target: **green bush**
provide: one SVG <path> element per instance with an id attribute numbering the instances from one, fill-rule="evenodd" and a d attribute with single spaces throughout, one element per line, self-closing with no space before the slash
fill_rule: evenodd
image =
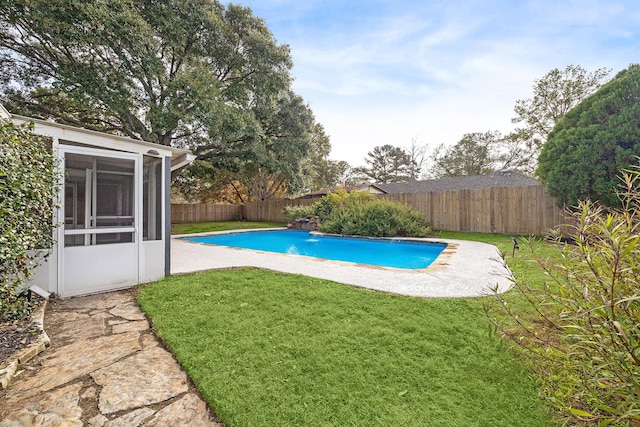
<path id="1" fill-rule="evenodd" d="M 513 339 L 532 356 L 533 364 L 542 379 L 541 389 L 546 391 L 551 401 L 568 416 L 576 418 L 570 423 L 583 423 L 591 425 L 640 425 L 640 172 L 632 171 L 624 174 L 624 191 L 619 194 L 622 208 L 614 209 L 589 202 L 580 202 L 578 210 L 568 214 L 568 222 L 575 245 L 564 244 L 562 262 L 553 262 L 538 256 L 538 261 L 548 274 L 549 282 L 543 287 L 532 287 L 516 281 L 516 289 L 523 294 L 535 315 L 530 317 L 507 302 L 505 296 L 496 295 L 503 314 L 495 323 L 504 335 Z M 536 245 L 532 239 L 528 244 L 535 254 Z"/>
<path id="2" fill-rule="evenodd" d="M 333 198 L 329 195 L 324 197 L 312 206 L 312 214 L 319 216 L 321 221 L 325 221 L 330 217 L 338 203 L 338 201 Z"/>
<path id="3" fill-rule="evenodd" d="M 301 205 L 299 206 L 285 206 L 283 212 L 288 221 L 291 222 L 299 218 L 304 218 L 310 215 L 315 215 L 314 210 L 314 205 Z"/>
<path id="4" fill-rule="evenodd" d="M 346 199 L 352 197 L 365 198 L 376 197 L 368 193 L 352 193 L 355 195 L 351 195 L 345 189 L 338 189 L 335 193 L 330 193 L 311 205 L 293 206 L 286 206 L 283 211 L 284 214 L 288 221 L 292 221 L 296 219 L 312 215 L 320 217 L 321 221 L 327 220 L 331 215 L 335 208 L 342 205 Z"/>
<path id="5" fill-rule="evenodd" d="M 9 122 L 0 121 L 0 321 L 7 321 L 27 317 L 30 313 L 30 303 L 20 296 L 21 288 L 30 276 L 32 271 L 45 256 L 37 249 L 50 249 L 53 243 L 53 197 L 57 190 L 54 186 L 58 179 L 55 170 L 55 161 L 53 155 L 46 149 L 43 139 L 32 134 L 30 126 L 16 126 Z"/>
<path id="6" fill-rule="evenodd" d="M 334 207 L 332 214 L 320 224 L 320 231 L 335 234 L 356 235 L 380 237 L 410 236 L 423 237 L 433 232 L 420 213 L 407 206 L 381 199 L 367 193 L 351 193 L 348 198 L 343 199 L 341 204 Z"/>
<path id="7" fill-rule="evenodd" d="M 332 234 L 355 235 L 379 237 L 404 237 L 408 236 L 421 237 L 430 235 L 432 231 L 430 225 L 425 222 L 421 214 L 408 206 L 381 199 L 371 193 L 363 192 L 357 192 L 349 193 L 341 189 L 336 192 L 328 194 L 312 205 L 306 206 L 293 206 L 285 207 L 284 213 L 288 220 L 292 221 L 297 218 L 302 218 L 312 214 L 320 217 L 319 231 Z"/>

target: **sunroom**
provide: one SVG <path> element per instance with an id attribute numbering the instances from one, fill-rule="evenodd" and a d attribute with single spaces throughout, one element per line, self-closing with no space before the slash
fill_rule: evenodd
<path id="1" fill-rule="evenodd" d="M 49 138 L 52 151 L 59 160 L 59 167 L 63 173 L 63 181 L 59 187 L 57 214 L 51 219 L 59 225 L 55 230 L 56 244 L 47 260 L 36 269 L 30 284 L 44 291 L 66 297 L 114 290 L 160 279 L 170 272 L 170 187 L 171 175 L 194 160 L 194 156 L 185 150 L 36 119 L 8 114 L 15 125 L 33 121 L 35 133 Z"/>

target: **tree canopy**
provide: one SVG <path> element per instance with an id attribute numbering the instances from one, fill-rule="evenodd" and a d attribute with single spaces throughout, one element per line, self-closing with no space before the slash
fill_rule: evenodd
<path id="1" fill-rule="evenodd" d="M 615 191 L 620 183 L 619 178 L 621 171 L 636 163 L 640 152 L 640 65 L 632 65 L 619 73 L 610 81 L 567 113 L 550 134 L 540 154 L 537 174 L 546 185 L 550 194 L 556 197 L 559 205 L 575 206 L 579 200 L 589 200 L 598 201 L 609 206 L 620 205 Z"/>
<path id="2" fill-rule="evenodd" d="M 555 68 L 539 79 L 535 80 L 533 87 L 533 94 L 531 98 L 517 100 L 514 109 L 516 115 L 511 121 L 519 125 L 515 130 L 505 137 L 506 148 L 511 161 L 511 167 L 532 175 L 537 167 L 537 158 L 552 129 L 566 113 L 588 96 L 597 90 L 609 73 L 608 69 L 602 67 L 590 73 L 579 65 L 569 65 L 563 70 Z"/>
<path id="3" fill-rule="evenodd" d="M 305 179 L 304 190 L 311 191 L 337 186 L 345 184 L 346 177 L 350 169 L 349 164 L 345 161 L 337 161 L 329 159 L 331 148 L 329 136 L 325 132 L 324 127 L 318 123 L 312 129 L 311 143 L 307 157 L 303 163 L 304 175 Z"/>
<path id="4" fill-rule="evenodd" d="M 555 126 L 564 115 L 588 96 L 595 92 L 600 86 L 609 73 L 608 69 L 602 67 L 590 73 L 579 65 L 567 65 L 563 71 L 555 68 L 534 82 L 532 98 L 517 100 L 514 109 L 516 116 L 511 120 L 515 123 L 523 123 L 524 126 L 516 130 L 526 136 L 531 144 L 536 148 L 540 149 Z"/>
<path id="5" fill-rule="evenodd" d="M 283 186 L 300 186 L 299 167 L 308 150 L 315 120 L 311 111 L 301 98 L 292 92 L 290 71 L 292 63 L 288 46 L 277 43 L 263 21 L 253 15 L 250 9 L 232 4 L 224 5 L 214 0 L 144 0 L 138 1 L 118 0 L 85 2 L 81 0 L 17 0 L 3 3 L 0 9 L 0 90 L 6 106 L 14 112 L 107 132 L 114 132 L 134 138 L 193 149 L 210 166 L 209 173 L 242 179 L 259 175 Z"/>
<path id="6" fill-rule="evenodd" d="M 413 162 L 411 156 L 401 148 L 387 144 L 382 146 L 377 146 L 366 155 L 365 160 L 367 166 L 359 168 L 356 172 L 361 174 L 379 183 L 401 182 L 409 179 L 417 167 Z"/>
<path id="7" fill-rule="evenodd" d="M 498 146 L 502 140 L 501 134 L 496 131 L 488 131 L 483 133 L 479 132 L 465 134 L 454 146 L 445 149 L 444 145 L 438 146 L 432 155 L 433 165 L 431 169 L 431 173 L 435 178 L 462 176 L 484 175 L 496 171 L 496 165 L 495 164 L 499 157 Z"/>

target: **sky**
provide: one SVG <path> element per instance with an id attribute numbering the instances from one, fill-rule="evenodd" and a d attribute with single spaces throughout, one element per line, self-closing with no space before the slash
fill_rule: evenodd
<path id="1" fill-rule="evenodd" d="M 534 82 L 554 68 L 563 69 L 568 65 L 579 65 L 589 71 L 604 67 L 611 69 L 610 78 L 631 64 L 640 62 L 640 2 L 636 0 L 386 0 L 236 0 L 232 2 L 251 8 L 255 16 L 262 18 L 278 43 L 289 45 L 294 65 L 291 72 L 294 78 L 293 90 L 305 99 L 331 140 L 331 160 L 344 160 L 353 166 L 365 165 L 364 159 L 374 147 L 389 144 L 407 149 L 413 142 L 430 152 L 438 145 L 452 146 L 467 133 L 493 131 L 510 132 L 515 126 L 511 121 L 516 100 L 532 97 Z"/>

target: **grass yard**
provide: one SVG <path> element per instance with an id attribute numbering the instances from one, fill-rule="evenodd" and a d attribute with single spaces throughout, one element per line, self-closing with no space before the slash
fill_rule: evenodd
<path id="1" fill-rule="evenodd" d="M 227 426 L 366 426 L 379 425 L 408 426 L 427 425 L 450 426 L 547 426 L 556 424 L 550 409 L 540 397 L 530 376 L 501 340 L 490 333 L 490 326 L 482 308 L 483 299 L 422 299 L 378 293 L 309 277 L 248 268 L 216 271 L 169 277 L 142 289 L 139 295 L 140 305 L 152 319 L 156 331 L 165 341 L 213 409 Z M 524 249 L 511 256 L 511 236 L 470 233 L 441 232 L 441 238 L 475 240 L 495 244 L 504 254 L 516 277 L 533 283 L 545 276 Z M 188 233 L 251 227 L 245 222 L 186 225 L 176 233 Z M 544 256 L 557 256 L 557 250 L 546 244 L 540 248 Z"/>
<path id="2" fill-rule="evenodd" d="M 253 269 L 215 271 L 167 278 L 142 290 L 139 296 L 140 304 L 153 320 L 156 331 L 165 341 L 214 410 L 227 426 L 308 426 L 381 425 L 406 426 L 427 425 L 450 426 L 549 426 L 552 422 L 532 382 L 521 367 L 489 332 L 487 321 L 474 302 L 463 299 L 422 299 L 378 293 L 312 278 Z"/>
<path id="3" fill-rule="evenodd" d="M 254 269 L 215 271 L 167 278 L 141 290 L 139 297 L 142 308 L 152 319 L 157 332 L 165 341 L 217 414 L 227 426 L 312 426 L 379 425 L 402 426 L 432 425 L 445 426 L 548 426 L 551 422 L 533 384 L 521 367 L 489 332 L 487 321 L 472 302 L 462 299 L 422 299 L 378 293 L 312 278 Z"/>
<path id="4" fill-rule="evenodd" d="M 488 243 L 496 246 L 503 255 L 516 280 L 521 284 L 532 287 L 538 287 L 548 281 L 549 277 L 540 266 L 531 253 L 531 248 L 539 256 L 544 259 L 550 259 L 560 263 L 562 258 L 561 251 L 558 247 L 538 239 L 534 241 L 532 248 L 528 247 L 526 241 L 515 235 L 521 249 L 513 251 L 512 236 L 495 234 L 462 232 L 440 232 L 439 236 L 447 239 L 470 240 Z M 519 292 L 509 292 L 505 295 L 505 299 L 519 310 L 521 315 L 533 314 L 531 306 Z M 478 306 L 482 306 L 486 299 L 476 299 Z"/>
<path id="5" fill-rule="evenodd" d="M 231 221 L 222 221 L 218 222 L 209 222 L 195 223 L 173 224 L 171 226 L 171 235 L 185 234 L 189 234 L 205 232 L 215 232 L 220 231 L 244 229 L 262 228 L 283 227 L 287 225 L 285 223 L 271 222 Z"/>

